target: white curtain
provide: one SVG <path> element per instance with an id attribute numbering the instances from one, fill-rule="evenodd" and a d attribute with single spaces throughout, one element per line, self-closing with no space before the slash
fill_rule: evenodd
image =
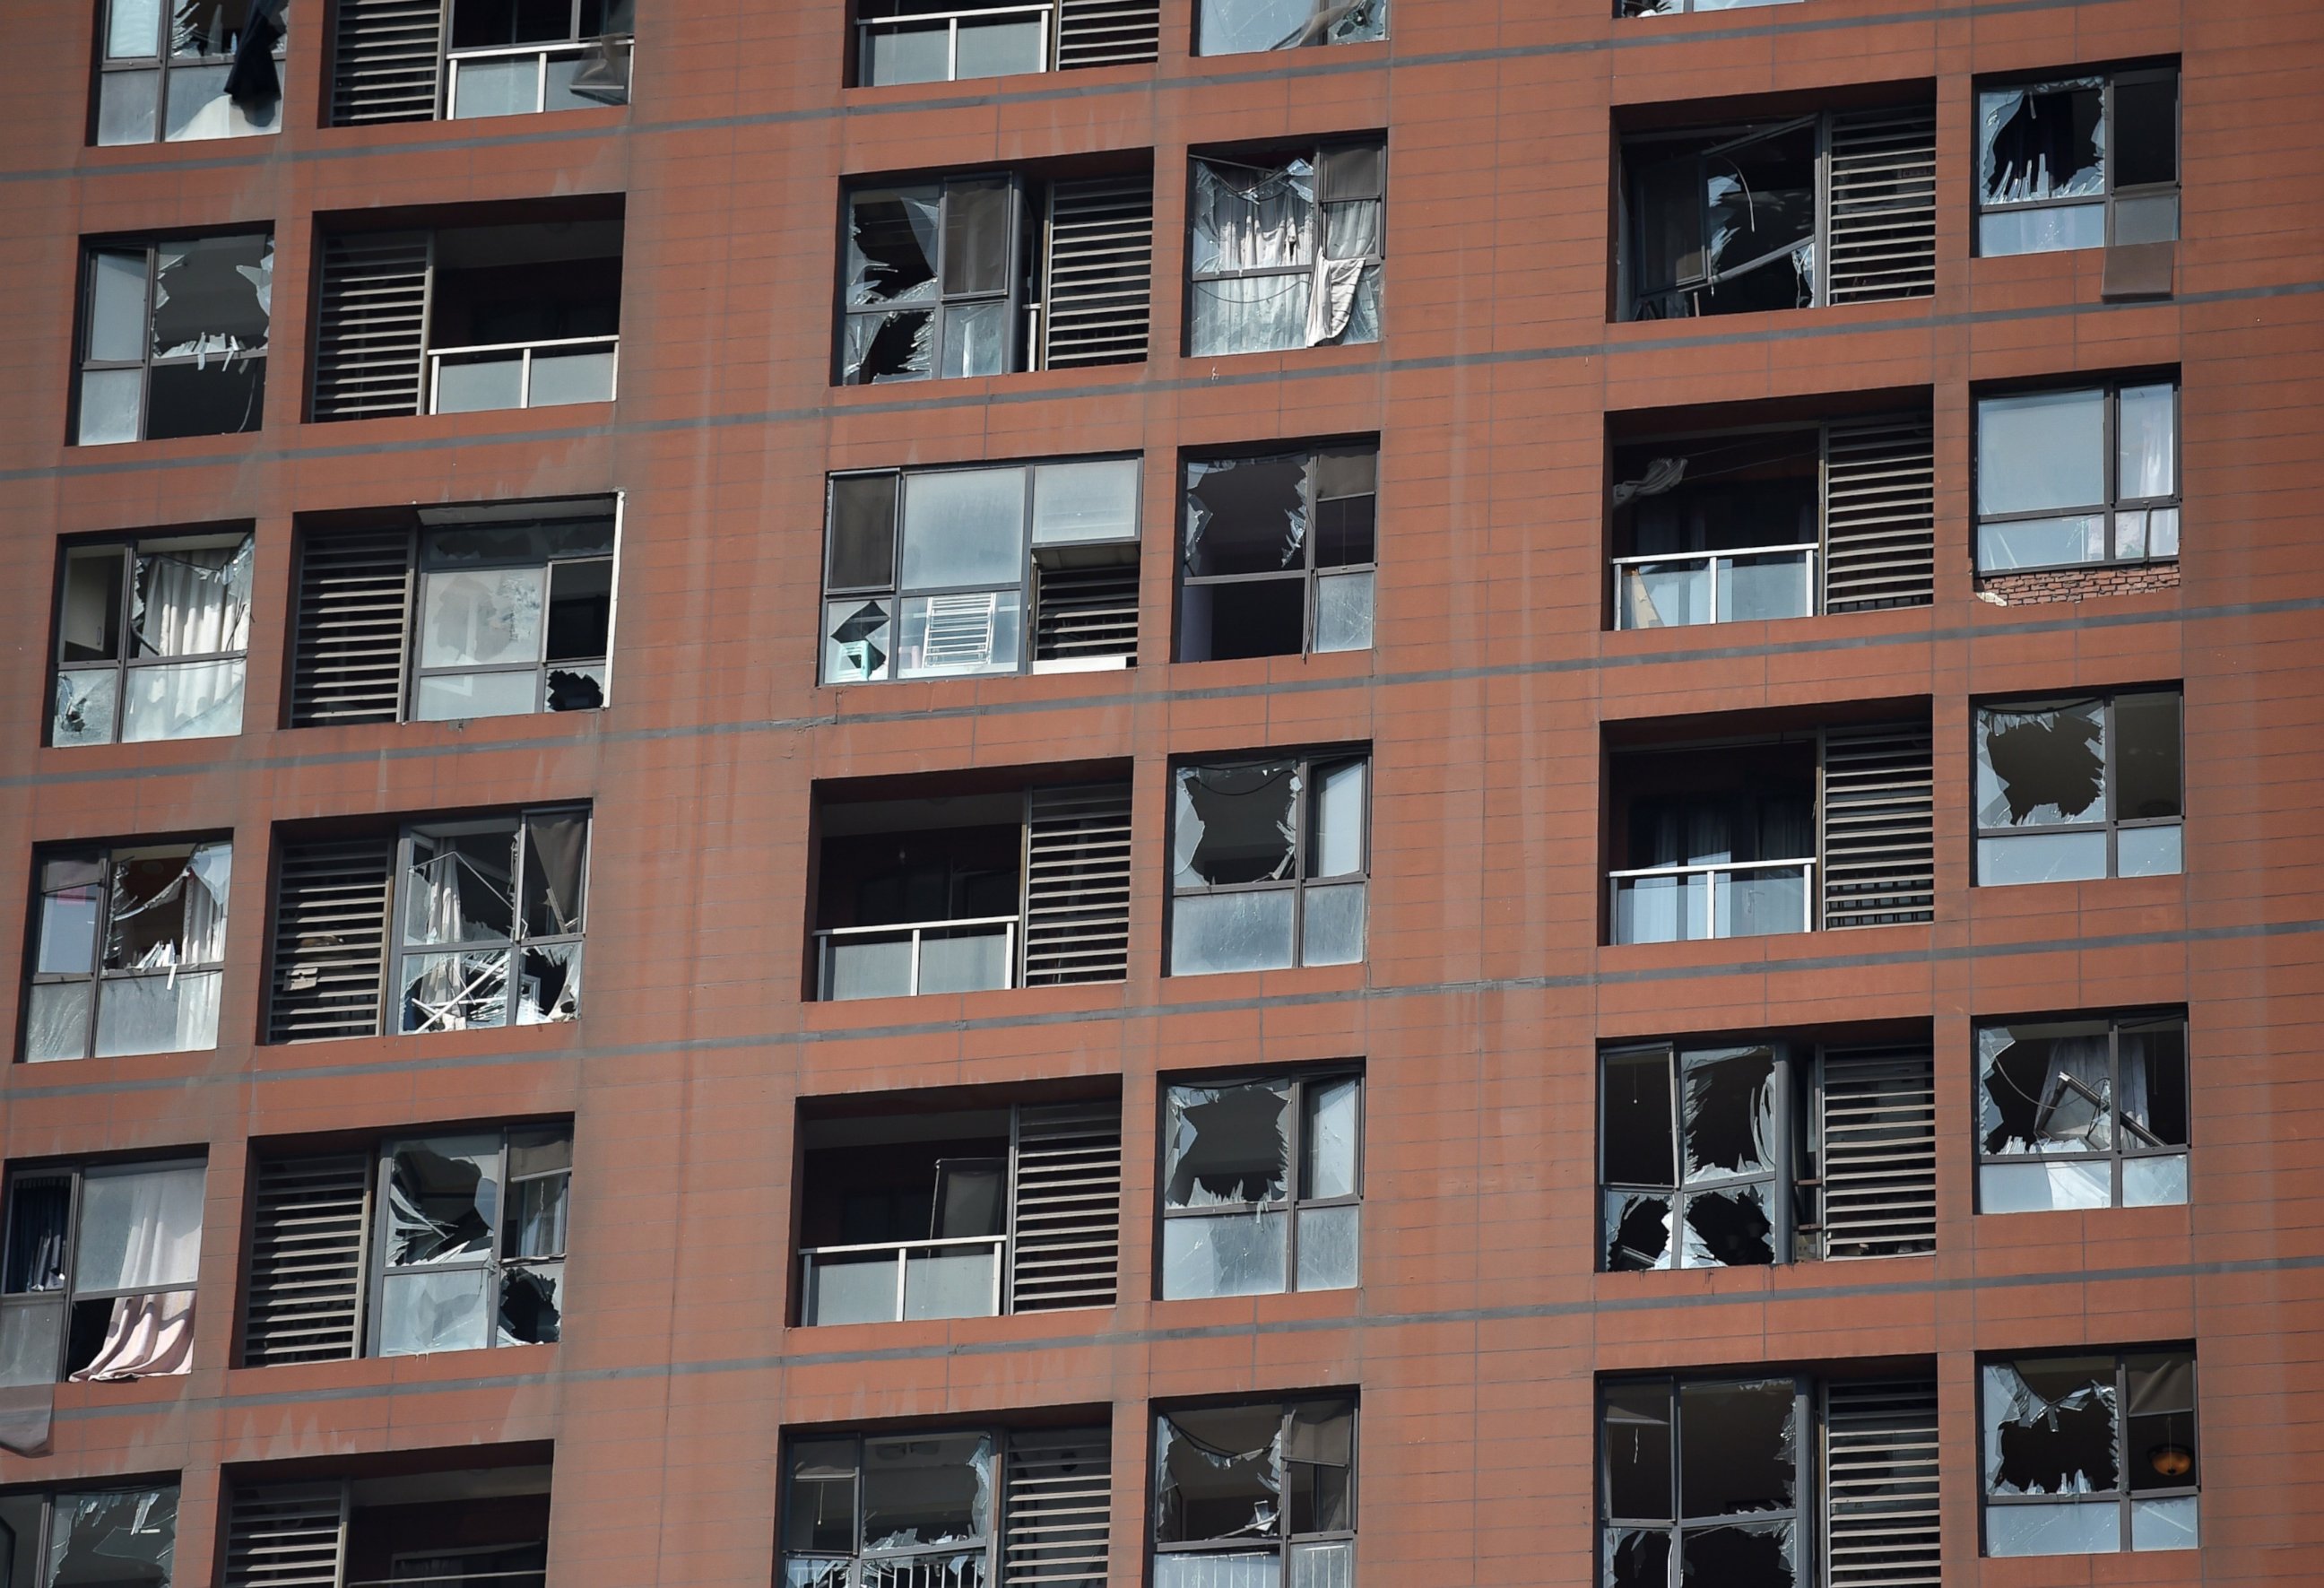
<path id="1" fill-rule="evenodd" d="M 251 589 L 252 540 L 245 536 L 236 546 L 143 552 L 137 556 L 132 623 L 134 638 L 134 657 L 168 657 L 243 651 L 246 649 Z"/>
<path id="2" fill-rule="evenodd" d="M 91 1175 L 82 1184 L 77 1288 L 117 1289 L 166 1286 L 188 1287 L 115 1299 L 104 1343 L 91 1364 L 70 1376 L 75 1380 L 114 1380 L 186 1372 L 189 1365 L 201 1230 L 204 1169 L 198 1164 L 124 1175 Z"/>
<path id="3" fill-rule="evenodd" d="M 100 1351 L 88 1366 L 69 1375 L 71 1381 L 121 1381 L 142 1377 L 179 1375 L 189 1371 L 196 1291 L 185 1290 L 116 1298 Z"/>
<path id="4" fill-rule="evenodd" d="M 1316 260 L 1314 181 L 1311 164 L 1304 159 L 1275 170 L 1197 163 L 1195 180 L 1194 271 L 1199 274 L 1302 267 L 1300 272 L 1194 281 L 1190 344 L 1194 356 L 1288 349 L 1311 344 Z"/>

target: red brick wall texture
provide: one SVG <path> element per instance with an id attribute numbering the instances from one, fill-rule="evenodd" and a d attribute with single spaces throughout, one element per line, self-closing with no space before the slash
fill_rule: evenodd
<path id="1" fill-rule="evenodd" d="M 1383 44 L 1193 60 L 1189 0 L 1166 0 L 1158 64 L 921 88 L 844 89 L 840 0 L 640 0 L 635 104 L 535 118 L 333 130 L 322 126 L 319 5 L 292 12 L 288 106 L 277 136 L 228 143 L 85 148 L 93 23 L 87 0 L 42 0 L 12 28 L 11 92 L 0 100 L 0 901 L 26 898 L 32 846 L 82 837 L 232 830 L 239 854 L 221 1033 L 216 1052 L 7 1068 L 0 1080 L 0 1144 L 11 1163 L 61 1155 L 203 1149 L 209 1155 L 201 1304 L 192 1372 L 59 1393 L 53 1451 L 0 1459 L 0 1485 L 184 1474 L 178 1582 L 213 1581 L 220 1469 L 235 1463 L 553 1440 L 558 1588 L 768 1581 L 785 1427 L 873 1419 L 976 1418 L 1025 1405 L 1109 1408 L 1117 1457 L 1111 1583 L 1142 1582 L 1149 1404 L 1170 1397 L 1360 1387 L 1364 1581 L 1425 1585 L 1593 1582 L 1592 1385 L 1601 1373 L 1891 1357 L 1933 1358 L 1942 1399 L 1947 1583 L 2319 1582 L 2324 1507 L 2324 558 L 2316 549 L 2313 435 L 2324 400 L 2324 8 L 2312 0 L 1857 0 L 1621 23 L 1602 0 L 1399 0 Z M 1592 1272 L 1594 1051 L 1615 1038 L 1887 1020 L 1933 1021 L 1941 1136 L 1938 1248 L 1933 1257 L 1685 1273 Z M 837 1095 L 1068 1077 L 1119 1076 L 1128 1121 L 1121 1300 L 1113 1309 L 962 1322 L 798 1330 L 784 1327 L 796 1104 Z M 230 1366 L 249 1141 L 571 1113 L 580 1168 L 563 1343 L 499 1352 L 247 1371 Z M 1861 701 L 1928 701 L 1936 729 L 1937 890 L 1933 924 L 1717 943 L 1600 946 L 1600 734 L 1658 718 Z M 1137 871 L 1127 983 L 837 1006 L 798 999 L 812 786 L 822 780 L 1122 758 L 1135 765 Z M 256 1042 L 272 824 L 317 817 L 586 797 L 596 803 L 586 1013 L 576 1026 L 269 1048 Z M 1602 619 L 1605 416 L 1679 406 L 1929 388 L 1937 415 L 1937 597 L 1932 606 L 1758 624 L 1608 633 Z M 610 708 L 489 723 L 278 730 L 293 514 L 374 505 L 622 490 L 627 497 Z M 1095 451 L 1148 458 L 1141 665 L 1123 672 L 824 690 L 816 682 L 820 513 L 826 470 Z M 1932 299 L 1699 321 L 1609 324 L 1611 116 L 1637 108 L 1859 84 L 1932 87 L 1941 146 L 1937 291 Z M 1158 215 L 1154 355 L 1146 364 L 904 387 L 829 385 L 838 184 L 849 177 L 1098 151 L 1155 151 Z M 600 406 L 301 424 L 314 216 L 619 192 L 627 196 L 622 393 Z M 1360 1057 L 1370 1078 L 1362 1287 L 1357 1291 L 1160 1305 L 1150 1298 L 1157 1075 Z M 2201 1362 L 2200 1556 L 1978 1558 L 1975 1362 L 1980 1352 L 2195 1340 Z M 2181 577 L 2022 612 L 1974 599 L 1969 465 L 1973 383 L 2177 367 L 2184 382 Z M 1162 975 L 1167 763 L 1171 756 L 1344 742 L 1375 747 L 1373 908 L 1365 964 L 1243 975 Z M 1172 461 L 1181 448 L 1378 431 L 1381 523 L 1378 645 L 1312 660 L 1170 664 Z M 2182 1002 L 2191 1011 L 2192 1199 L 2187 1206 L 1973 1217 L 1970 1021 L 1987 1015 Z M 254 522 L 257 603 L 246 731 L 237 740 L 42 750 L 43 660 L 60 536 L 225 520 Z M 1188 145 L 1387 129 L 1386 334 L 1378 345 L 1193 361 L 1176 353 Z M 1970 257 L 1973 85 L 1978 76 L 2176 56 L 2184 69 L 2183 217 L 2176 297 L 2105 304 L 2097 252 Z M 256 434 L 81 449 L 64 445 L 78 240 L 106 232 L 272 221 L 278 239 L 272 389 Z M 1971 887 L 1969 701 L 2182 680 L 2187 702 L 2183 876 L 1979 890 Z M 14 964 L 20 912 L 0 902 L 0 959 Z"/>

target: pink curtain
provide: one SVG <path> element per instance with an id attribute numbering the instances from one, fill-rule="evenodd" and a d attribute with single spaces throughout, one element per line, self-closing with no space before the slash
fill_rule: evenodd
<path id="1" fill-rule="evenodd" d="M 69 1375 L 71 1381 L 122 1381 L 142 1377 L 184 1374 L 189 1368 L 195 1291 L 185 1290 L 116 1298 L 105 1339 L 95 1359 L 86 1367 Z"/>

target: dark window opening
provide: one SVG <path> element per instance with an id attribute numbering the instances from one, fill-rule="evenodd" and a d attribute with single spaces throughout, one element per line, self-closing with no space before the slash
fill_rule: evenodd
<path id="1" fill-rule="evenodd" d="M 2181 696 L 2173 690 L 1976 706 L 1977 882 L 1987 886 L 2179 873 L 2182 869 Z"/>
<path id="2" fill-rule="evenodd" d="M 2172 241 L 2179 235 L 2178 70 L 2172 67 L 1987 88 L 1978 94 L 1978 253 L 1988 256 Z"/>
<path id="3" fill-rule="evenodd" d="M 1177 654 L 1182 661 L 1368 650 L 1372 646 L 1377 555 L 1377 443 L 1274 454 L 1191 458 L 1186 462 Z"/>
<path id="4" fill-rule="evenodd" d="M 454 412 L 608 401 L 614 395 L 622 282 L 622 221 L 611 219 L 445 229 L 434 235 L 428 315 L 429 412 Z"/>
<path id="5" fill-rule="evenodd" d="M 0 1581 L 17 1588 L 167 1588 L 173 1577 L 175 1534 L 180 1501 L 178 1484 L 147 1482 L 137 1485 L 11 1493 L 0 1497 Z"/>
<path id="6" fill-rule="evenodd" d="M 1610 941 L 1617 944 L 1668 942 L 1807 931 L 1815 927 L 1818 752 L 1812 739 L 1714 749 L 1628 752 L 1612 758 L 1609 897 Z"/>
<path id="7" fill-rule="evenodd" d="M 81 355 L 74 438 L 81 445 L 240 433 L 260 427 L 268 345 L 274 253 L 272 235 L 260 233 L 92 247 L 86 253 L 81 308 Z"/>
<path id="8" fill-rule="evenodd" d="M 2183 1013 L 1983 1024 L 1978 1028 L 1979 1162 L 1978 1209 L 1984 1213 L 2175 1205 L 2188 1201 L 2189 1086 L 2188 1026 Z"/>
<path id="9" fill-rule="evenodd" d="M 1770 432 L 1739 432 L 1621 446 L 1612 455 L 1612 525 L 1617 626 L 1623 629 L 1801 617 L 1818 609 L 1823 438 L 1820 428 L 1810 426 Z"/>
<path id="10" fill-rule="evenodd" d="M 1985 1555 L 1993 1557 L 2194 1549 L 2200 1537 L 2196 1366 L 2190 1350 L 2150 1349 L 2084 1355 L 2041 1355 L 1987 1361 L 1981 1369 Z"/>

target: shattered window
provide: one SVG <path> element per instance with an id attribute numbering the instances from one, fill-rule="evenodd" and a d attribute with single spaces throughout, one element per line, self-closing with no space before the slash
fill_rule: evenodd
<path id="1" fill-rule="evenodd" d="M 1609 1588 L 1665 1588 L 1681 1582 L 1728 1588 L 1807 1588 L 1801 1519 L 1812 1514 L 1808 1383 L 1790 1377 L 1740 1380 L 1636 1380 L 1609 1381 L 1602 1390 L 1600 1426 L 1602 1581 Z"/>
<path id="2" fill-rule="evenodd" d="M 1161 1290 L 1163 1299 L 1348 1288 L 1359 1283 L 1361 1077 L 1328 1074 L 1169 1086 L 1166 1096 Z"/>
<path id="3" fill-rule="evenodd" d="M 56 671 L 49 743 L 61 746 L 235 735 L 241 731 L 251 602 L 252 535 L 244 533 L 69 546 L 64 550 L 56 627 Z"/>
<path id="4" fill-rule="evenodd" d="M 463 119 L 626 104 L 635 0 L 451 0 L 451 23 L 447 40 L 446 118 Z"/>
<path id="5" fill-rule="evenodd" d="M 1377 442 L 1278 454 L 1189 459 L 1186 464 L 1177 651 L 1182 661 L 1369 650 L 1372 645 L 1376 557 Z"/>
<path id="6" fill-rule="evenodd" d="M 2188 1201 L 2189 1071 L 2186 1017 L 2169 1014 L 1981 1025 L 1978 1030 L 1979 1164 L 1978 1208 L 1986 1213 L 2177 1205 Z"/>
<path id="7" fill-rule="evenodd" d="M 1015 178 L 995 175 L 853 191 L 847 200 L 842 383 L 848 384 L 998 374 L 1024 367 L 1019 309 L 1023 220 L 1025 210 Z"/>
<path id="8" fill-rule="evenodd" d="M 1178 975 L 1353 963 L 1363 959 L 1369 846 L 1368 757 L 1290 757 L 1174 768 L 1174 886 L 1170 973 Z"/>
<path id="9" fill-rule="evenodd" d="M 418 825 L 405 830 L 399 899 L 398 1029 L 407 1034 L 571 1020 L 578 1016 L 589 815 L 583 808 L 545 808 L 512 817 Z"/>
<path id="10" fill-rule="evenodd" d="M 560 1337 L 562 1262 L 566 1255 L 572 1164 L 572 1130 L 562 1125 L 391 1141 L 381 1150 L 381 1202 L 373 1351 L 383 1356 L 555 1342 Z"/>
<path id="11" fill-rule="evenodd" d="M 171 1580 L 180 1488 L 174 1484 L 63 1492 L 18 1491 L 0 1498 L 0 1583 L 17 1588 L 167 1588 Z"/>
<path id="12" fill-rule="evenodd" d="M 229 138 L 279 131 L 285 47 L 286 0 L 108 0 L 104 9 L 103 51 L 99 64 L 96 143 L 115 145 Z"/>
<path id="13" fill-rule="evenodd" d="M 1792 1080 L 1788 1054 L 1777 1046 L 1698 1048 L 1654 1048 L 1607 1054 L 1603 1061 L 1600 1128 L 1601 1267 L 1607 1271 L 1772 1264 L 1789 1251 L 1787 1131 Z"/>
<path id="14" fill-rule="evenodd" d="M 1344 1588 L 1352 1582 L 1356 1529 L 1356 1405 L 1351 1399 L 1317 1399 L 1287 1404 L 1273 1402 L 1182 1409 L 1157 1415 L 1154 1466 L 1152 1588 L 1232 1588 L 1285 1583 L 1305 1588 Z"/>
<path id="15" fill-rule="evenodd" d="M 1812 425 L 1774 430 L 1678 437 L 1615 448 L 1610 501 L 1616 626 L 1625 630 L 1808 616 L 1816 611 L 1824 443 L 1819 428 Z"/>
<path id="16" fill-rule="evenodd" d="M 1387 37 L 1388 0 L 1200 0 L 1194 53 L 1199 57 L 1274 51 L 1379 40 Z"/>
<path id="17" fill-rule="evenodd" d="M 232 859 L 230 841 L 45 850 L 36 860 L 34 945 L 26 1002 L 23 1057 L 29 1062 L 210 1049 L 216 1043 Z"/>
<path id="18" fill-rule="evenodd" d="M 1054 13 L 1048 0 L 1034 4 L 1009 4 L 1004 0 L 858 0 L 856 81 L 864 87 L 956 80 L 1041 72 L 1051 69 Z"/>
<path id="19" fill-rule="evenodd" d="M 1991 885 L 2179 873 L 2181 870 L 2181 695 L 2176 691 L 2153 691 L 2070 700 L 2020 702 L 1976 707 L 1977 882 Z"/>
<path id="20" fill-rule="evenodd" d="M 800 1439 L 789 1445 L 783 1504 L 783 1588 L 843 1588 L 852 1583 L 980 1588 L 992 1580 L 996 1435 L 977 1431 L 945 1431 L 907 1435 Z"/>
<path id="21" fill-rule="evenodd" d="M 828 481 L 822 675 L 824 684 L 1017 673 L 1038 662 L 1037 631 L 1058 620 L 1077 569 L 1135 568 L 1140 462 L 1133 457 L 1065 460 L 1043 464 L 886 471 L 832 475 Z"/>
<path id="22" fill-rule="evenodd" d="M 5 1258 L 0 1260 L 0 1386 L 118 1380 L 186 1373 L 190 1364 L 204 1196 L 204 1164 L 191 1161 L 35 1170 L 13 1176 L 8 1185 Z"/>
<path id="23" fill-rule="evenodd" d="M 1623 152 L 1632 235 L 1627 295 L 1629 319 L 1664 319 L 1812 307 L 1818 302 L 1818 170 L 1825 141 L 1820 118 L 1811 115 L 1783 123 L 1640 137 L 1626 142 Z"/>
<path id="24" fill-rule="evenodd" d="M 1305 151 L 1279 164 L 1252 164 L 1210 157 L 1194 161 L 1188 355 L 1197 357 L 1379 341 L 1384 249 L 1385 144 L 1375 141 Z"/>
<path id="25" fill-rule="evenodd" d="M 1981 1369 L 1985 1554 L 1993 1557 L 2193 1549 L 2199 1543 L 2195 1361 L 2187 1350 L 2144 1350 L 2098 1354 L 2033 1356 L 1987 1362 Z"/>
<path id="26" fill-rule="evenodd" d="M 413 721 L 456 720 L 529 713 L 596 709 L 605 703 L 613 592 L 613 522 L 609 516 L 585 519 L 455 525 L 426 531 L 421 538 Z"/>
<path id="27" fill-rule="evenodd" d="M 260 427 L 270 323 L 273 245 L 270 234 L 244 234 L 91 248 L 87 255 L 81 312 L 82 349 L 75 439 L 81 445 L 239 433 Z"/>
<path id="28" fill-rule="evenodd" d="M 2179 551 L 2181 503 L 2178 474 L 2178 385 L 2174 380 L 1983 397 L 1977 402 L 1978 566 L 1987 574 L 2024 568 L 2175 559 Z"/>
<path id="29" fill-rule="evenodd" d="M 1978 254 L 1992 256 L 2173 240 L 2178 233 L 2178 72 L 2174 67 L 1989 88 L 1978 94 Z"/>

